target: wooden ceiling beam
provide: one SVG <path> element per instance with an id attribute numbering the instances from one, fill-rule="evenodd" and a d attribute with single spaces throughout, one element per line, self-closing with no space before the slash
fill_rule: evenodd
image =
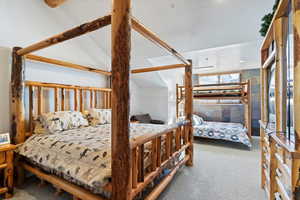
<path id="1" fill-rule="evenodd" d="M 96 30 L 111 24 L 111 15 L 107 15 L 107 16 L 102 17 L 90 22 L 81 25 L 64 32 L 37 43 L 34 44 L 25 48 L 23 48 L 17 51 L 18 56 L 19 55 L 25 55 L 44 48 L 69 40 L 85 34 Z"/>
<path id="2" fill-rule="evenodd" d="M 67 1 L 68 0 L 44 0 L 44 1 L 49 7 L 54 8 L 55 8 L 61 5 Z"/>
<path id="3" fill-rule="evenodd" d="M 155 44 L 160 47 L 166 50 L 182 62 L 187 65 L 190 65 L 189 61 L 185 58 L 178 52 L 173 48 L 165 42 L 161 40 L 158 36 L 147 28 L 135 18 L 133 16 L 132 19 L 132 25 L 133 29 Z"/>
<path id="4" fill-rule="evenodd" d="M 105 71 L 106 70 L 97 69 L 81 65 L 75 64 L 69 62 L 53 59 L 44 57 L 31 54 L 29 54 L 25 56 L 26 59 L 34 61 L 46 63 L 56 65 L 65 67 L 79 70 L 91 72 L 98 73 L 107 76 L 111 76 L 111 72 Z"/>

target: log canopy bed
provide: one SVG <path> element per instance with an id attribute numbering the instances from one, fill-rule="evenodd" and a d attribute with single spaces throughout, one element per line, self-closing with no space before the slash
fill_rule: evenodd
<path id="1" fill-rule="evenodd" d="M 300 145 L 300 116 L 298 112 L 300 108 L 300 48 L 300 0 L 281 0 L 275 13 L 271 24 L 261 47 L 261 118 L 260 122 L 261 148 L 261 186 L 266 192 L 268 199 L 273 200 L 273 199 L 296 200 L 300 198 Z"/>
<path id="2" fill-rule="evenodd" d="M 213 139 L 217 139 L 229 141 L 237 143 L 241 143 L 251 148 L 252 128 L 252 115 L 251 92 L 251 81 L 247 80 L 246 82 L 226 83 L 195 85 L 193 87 L 193 100 L 235 100 L 230 103 L 233 104 L 238 104 L 242 103 L 244 106 L 244 125 L 239 123 L 233 123 L 215 122 L 205 121 L 197 115 L 193 115 L 193 119 L 195 118 L 193 126 L 193 130 L 194 136 L 208 138 Z M 183 86 L 176 85 L 176 107 L 177 111 L 176 114 L 179 119 L 183 112 L 180 112 L 180 104 L 185 103 L 184 101 L 186 97 L 185 87 Z"/>
<path id="3" fill-rule="evenodd" d="M 193 166 L 193 148 L 192 125 L 191 121 L 193 104 L 192 99 L 192 60 L 187 60 L 175 50 L 140 23 L 131 14 L 131 0 L 113 0 L 112 14 L 84 24 L 25 48 L 14 47 L 12 55 L 11 96 L 11 130 L 14 141 L 19 147 L 17 151 L 17 175 L 19 185 L 24 181 L 24 169 L 34 174 L 42 180 L 52 183 L 58 190 L 69 192 L 76 200 L 102 200 L 106 199 L 119 200 L 129 200 L 141 197 L 145 199 L 156 199 L 172 179 L 176 172 L 182 165 Z M 165 70 L 174 68 L 185 68 L 185 120 L 171 126 L 157 125 L 129 124 L 129 81 L 130 73 L 141 73 L 150 71 Z M 108 72 L 53 59 L 33 55 L 30 53 L 72 39 L 103 27 L 110 24 L 112 28 L 112 71 Z M 103 74 L 111 79 L 112 88 L 100 88 L 26 81 L 24 72 L 26 59 Z M 131 32 L 132 28 L 161 48 L 165 49 L 184 64 L 154 67 L 130 71 L 130 60 Z M 111 109 L 111 117 L 107 117 L 108 123 L 93 127 L 88 125 L 81 114 L 87 109 L 100 109 L 104 110 Z M 54 108 L 55 112 L 45 113 L 43 109 L 45 103 L 43 93 L 45 89 L 53 91 Z M 33 124 L 35 116 L 52 124 L 46 124 L 47 134 L 38 134 Z M 90 167 L 84 174 L 77 166 L 88 162 L 98 166 L 94 168 Z M 142 194 L 153 182 L 157 183 L 146 194 Z M 61 115 L 69 117 L 67 121 L 60 121 Z M 65 105 L 72 98 L 73 107 Z M 70 122 L 73 129 L 68 130 L 69 126 L 63 127 Z M 61 163 L 60 157 L 64 159 L 66 163 Z M 72 92 L 73 96 L 69 95 L 65 94 Z M 26 107 L 28 101 L 28 114 Z M 78 159 L 71 160 L 73 156 Z M 68 164 L 72 169 L 67 169 Z"/>

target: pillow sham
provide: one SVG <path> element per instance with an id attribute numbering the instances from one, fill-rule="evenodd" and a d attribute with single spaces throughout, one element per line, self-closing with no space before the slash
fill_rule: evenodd
<path id="1" fill-rule="evenodd" d="M 86 117 L 88 120 L 89 124 L 93 126 L 107 124 L 111 124 L 111 109 L 91 109 L 89 110 L 88 111 Z"/>
<path id="2" fill-rule="evenodd" d="M 45 127 L 41 121 L 39 117 L 35 119 L 34 122 L 34 133 L 37 134 L 42 134 L 49 133 L 49 132 Z"/>
<path id="3" fill-rule="evenodd" d="M 89 124 L 87 120 L 83 117 L 82 113 L 81 113 L 77 111 L 60 111 L 58 112 L 46 113 L 39 116 L 36 125 L 35 132 L 36 130 L 38 134 L 39 133 L 43 132 L 42 129 L 46 129 L 46 132 L 51 133 L 52 133 L 78 128 L 84 126 L 88 126 Z"/>
<path id="4" fill-rule="evenodd" d="M 203 118 L 197 115 L 193 114 L 192 117 L 192 124 L 195 125 L 202 125 L 204 122 Z"/>

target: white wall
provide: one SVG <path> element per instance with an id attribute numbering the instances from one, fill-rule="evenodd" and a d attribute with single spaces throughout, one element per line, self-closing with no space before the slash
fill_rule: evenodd
<path id="1" fill-rule="evenodd" d="M 85 72 L 66 68 L 58 67 L 51 65 L 39 63 L 35 63 L 27 61 L 25 64 L 25 78 L 26 80 L 43 82 L 67 84 L 85 86 L 102 87 L 106 87 L 107 85 L 106 77 L 101 75 L 89 72 Z M 0 116 L 0 132 L 4 132 L 9 131 L 9 121 L 10 117 L 9 110 L 9 97 L 11 69 L 10 58 L 11 52 L 11 48 L 0 47 L 0 105 L 0 109 L 2 113 Z"/>
<path id="2" fill-rule="evenodd" d="M 160 87 L 144 87 L 139 85 L 131 79 L 131 88 L 130 92 L 131 96 L 131 110 L 130 114 L 132 115 L 137 114 L 143 114 L 148 113 L 151 115 L 152 119 L 156 119 L 165 121 L 167 124 L 168 120 L 168 88 Z"/>
<path id="3" fill-rule="evenodd" d="M 6 48 L 0 47 L 0 109 L 1 113 L 0 118 L 0 133 L 9 131 L 9 107 L 10 109 L 9 102 L 9 89 L 10 73 L 9 58 L 10 52 L 9 48 Z"/>
<path id="4" fill-rule="evenodd" d="M 136 81 L 130 80 L 130 115 L 139 114 L 140 112 L 140 100 L 139 95 L 140 91 L 141 91 L 139 86 L 134 82 Z"/>
<path id="5" fill-rule="evenodd" d="M 25 79 L 28 80 L 42 82 L 53 83 L 70 84 L 83 86 L 100 87 L 106 87 L 106 80 L 105 76 L 90 72 L 86 72 L 78 70 L 68 68 L 58 67 L 54 65 L 52 65 L 41 63 L 26 61 L 25 66 L 26 66 L 25 75 Z"/>

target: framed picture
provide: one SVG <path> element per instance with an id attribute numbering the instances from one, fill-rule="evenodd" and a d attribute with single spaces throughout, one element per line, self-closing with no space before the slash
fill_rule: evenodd
<path id="1" fill-rule="evenodd" d="M 1 145 L 10 144 L 10 134 L 8 133 L 4 133 L 0 134 L 0 147 Z"/>

